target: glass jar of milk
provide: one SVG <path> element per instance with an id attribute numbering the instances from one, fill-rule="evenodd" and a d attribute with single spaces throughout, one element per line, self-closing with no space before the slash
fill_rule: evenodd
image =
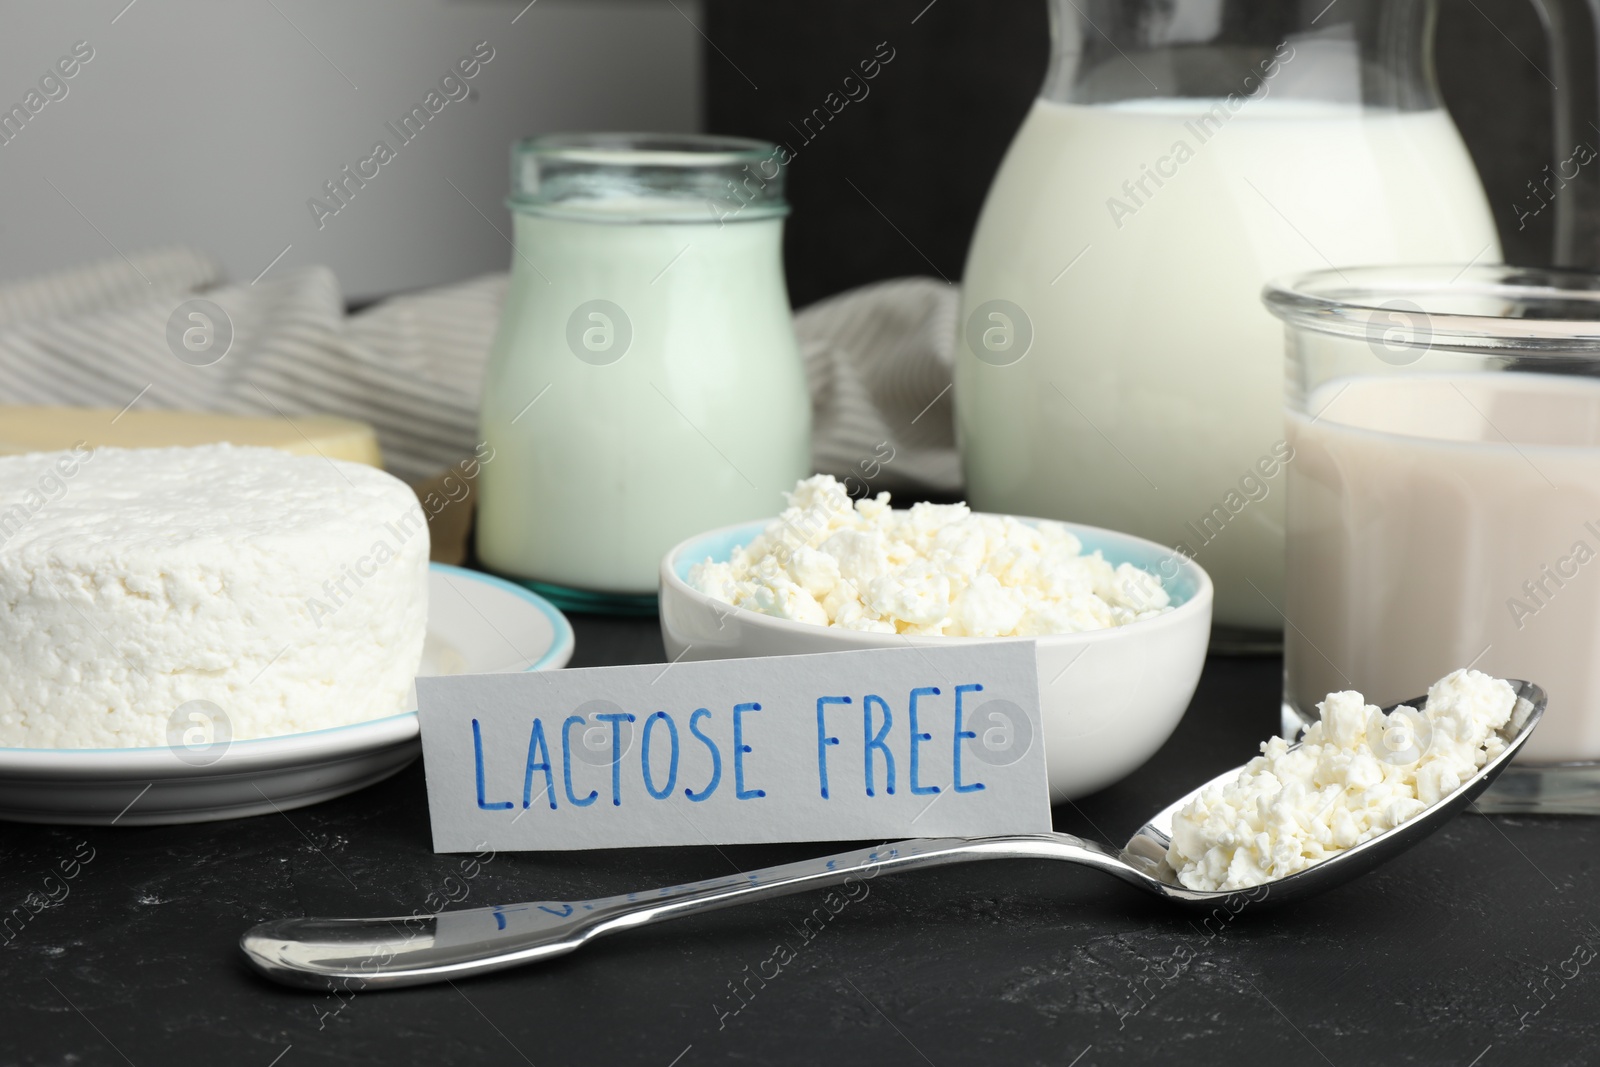
<path id="1" fill-rule="evenodd" d="M 1489 810 L 1600 811 L 1600 275 L 1520 268 L 1451 266 L 1326 270 L 1275 283 L 1266 290 L 1267 306 L 1287 324 L 1286 436 L 1295 454 L 1287 469 L 1285 711 L 1309 722 L 1328 692 L 1355 689 L 1381 707 L 1422 694 L 1433 681 L 1460 667 L 1536 683 L 1548 692 L 1548 710 L 1516 761 L 1479 803 Z"/>
<path id="2" fill-rule="evenodd" d="M 1054 0 L 1054 54 L 1045 84 L 993 182 L 968 255 L 955 370 L 958 435 L 970 501 L 979 509 L 1080 521 L 1135 533 L 1191 554 L 1215 579 L 1217 622 L 1261 633 L 1282 629 L 1283 470 L 1290 465 L 1282 427 L 1282 333 L 1257 299 L 1263 282 L 1282 273 L 1350 263 L 1499 262 L 1496 232 L 1480 181 L 1435 89 L 1431 59 L 1433 4 L 1427 0 L 1367 0 L 1287 5 L 1278 0 Z"/>
<path id="3" fill-rule="evenodd" d="M 494 457 L 482 465 L 476 547 L 488 568 L 527 581 L 569 607 L 653 608 L 659 561 L 669 546 L 699 531 L 772 514 L 787 489 L 809 472 L 809 394 L 794 334 L 781 261 L 782 226 L 787 212 L 777 148 L 761 142 L 724 137 L 587 134 L 539 137 L 513 146 L 512 199 L 515 233 L 510 289 L 486 375 L 480 427 Z"/>

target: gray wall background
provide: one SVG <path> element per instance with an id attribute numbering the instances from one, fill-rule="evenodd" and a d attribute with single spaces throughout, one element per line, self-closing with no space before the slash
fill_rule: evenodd
<path id="1" fill-rule="evenodd" d="M 78 40 L 88 41 L 96 55 L 69 83 L 67 97 L 47 104 L 0 153 L 0 280 L 156 245 L 181 242 L 213 252 L 235 279 L 251 280 L 288 246 L 276 268 L 318 262 L 334 268 L 348 297 L 357 299 L 457 280 L 508 265 L 506 196 L 509 142 L 539 131 L 591 128 L 674 130 L 697 128 L 701 116 L 699 4 L 694 0 L 541 0 L 524 10 L 527 0 L 237 0 L 105 0 L 50 4 L 0 1 L 0 104 L 9 109 Z M 320 231 L 306 204 L 341 168 L 369 155 L 386 122 L 397 122 L 479 41 L 489 41 L 495 58 L 470 82 L 472 97 L 446 106 Z"/>
<path id="2" fill-rule="evenodd" d="M 881 40 L 897 50 L 869 100 L 849 108 L 789 169 L 795 212 L 786 247 L 792 296 L 797 304 L 881 277 L 920 273 L 959 278 L 972 226 L 992 173 L 1042 78 L 1047 48 L 1043 0 L 621 0 L 391 0 L 240 0 L 101 0 L 57 5 L 0 0 L 0 106 L 15 103 L 77 39 L 90 41 L 97 55 L 0 155 L 0 280 L 155 245 L 182 241 L 212 251 L 235 278 L 249 280 L 283 252 L 277 266 L 328 263 L 353 300 L 444 283 L 506 266 L 506 146 L 516 137 L 556 129 L 710 130 L 793 139 L 788 122 L 809 112 Z M 1554 213 L 1547 210 L 1519 230 L 1515 207 L 1551 156 L 1549 64 L 1537 14 L 1528 0 L 1442 0 L 1438 68 L 1445 94 L 1484 178 L 1511 262 L 1547 262 Z M 467 101 L 450 104 L 343 210 L 319 230 L 305 204 L 341 167 L 355 162 L 480 39 L 496 48 Z"/>

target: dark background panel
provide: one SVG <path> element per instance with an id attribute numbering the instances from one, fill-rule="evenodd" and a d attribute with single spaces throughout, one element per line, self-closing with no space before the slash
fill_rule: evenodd
<path id="1" fill-rule="evenodd" d="M 794 209 L 785 256 L 795 306 L 877 279 L 917 273 L 960 279 L 969 238 L 993 173 L 1042 82 L 1049 52 L 1045 0 L 814 0 L 706 0 L 706 129 L 782 141 L 795 154 L 787 175 Z M 1529 0 L 1443 0 L 1438 29 L 1438 72 L 1442 91 L 1483 177 L 1508 262 L 1537 265 L 1550 262 L 1553 209 L 1519 222 L 1517 205 L 1532 205 L 1526 183 L 1539 179 L 1552 156 L 1552 69 L 1538 15 Z M 827 99 L 884 41 L 893 54 L 861 99 L 846 104 L 825 123 L 804 120 Z"/>

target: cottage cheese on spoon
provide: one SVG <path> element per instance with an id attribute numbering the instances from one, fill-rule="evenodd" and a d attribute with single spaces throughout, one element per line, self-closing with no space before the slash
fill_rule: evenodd
<path id="1" fill-rule="evenodd" d="M 1126 563 L 1114 566 L 1097 551 L 1085 556 L 1079 541 L 1063 524 L 973 513 L 966 505 L 917 504 L 905 511 L 891 510 L 887 492 L 853 502 L 843 486 L 829 475 L 802 480 L 788 497 L 790 505 L 751 544 L 735 549 L 728 563 L 701 562 L 690 571 L 689 585 L 723 602 L 779 618 L 861 631 L 923 635 L 994 637 L 1058 634 L 1114 627 L 1170 611 L 1168 595 L 1155 575 Z"/>
<path id="2" fill-rule="evenodd" d="M 1186 888 L 1209 891 L 1243 889 L 1286 877 L 1402 824 L 1449 794 L 1506 748 L 1497 730 L 1507 724 L 1517 703 L 1511 684 L 1473 670 L 1458 670 L 1432 685 L 1421 711 L 1403 705 L 1387 715 L 1356 692 L 1332 693 L 1319 706 L 1320 720 L 1308 726 L 1298 747 L 1280 736 L 1269 740 L 1233 780 L 1210 787 L 1175 816 L 1167 861 Z"/>

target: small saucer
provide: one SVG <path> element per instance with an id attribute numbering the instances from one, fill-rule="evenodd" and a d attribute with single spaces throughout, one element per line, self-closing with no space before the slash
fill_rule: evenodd
<path id="1" fill-rule="evenodd" d="M 657 593 L 641 594 L 611 593 L 580 589 L 528 579 L 509 579 L 538 594 L 563 610 L 604 615 L 629 616 L 654 616 L 658 614 L 658 597 Z"/>

